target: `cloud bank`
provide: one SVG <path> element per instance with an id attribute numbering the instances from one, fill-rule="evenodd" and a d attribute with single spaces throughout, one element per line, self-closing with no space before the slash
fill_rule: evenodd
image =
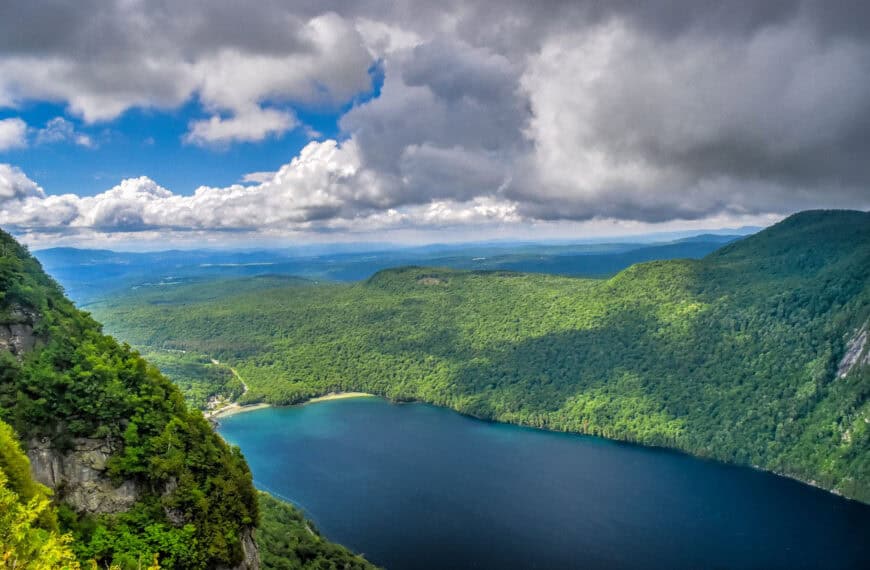
<path id="1" fill-rule="evenodd" d="M 392 196 L 377 174 L 364 168 L 357 145 L 351 140 L 342 144 L 330 140 L 323 142 L 310 142 L 292 161 L 273 173 L 256 173 L 251 179 L 259 182 L 219 188 L 202 186 L 189 196 L 175 194 L 147 177 L 130 178 L 97 195 L 82 197 L 72 194 L 51 196 L 19 169 L 0 163 L 0 220 L 7 226 L 23 232 L 82 232 L 129 233 L 162 230 L 178 232 L 256 232 L 264 230 L 278 230 L 286 232 L 320 232 L 380 230 L 407 227 L 441 227 L 453 225 L 519 221 L 515 204 L 492 197 L 476 196 L 463 200 L 447 198 L 405 207 Z"/>
<path id="2" fill-rule="evenodd" d="M 0 107 L 12 109 L 29 101 L 60 101 L 86 123 L 109 122 L 131 108 L 173 109 L 196 100 L 203 116 L 190 122 L 184 141 L 192 145 L 217 146 L 276 137 L 299 126 L 298 109 L 345 107 L 338 139 L 311 143 L 274 173 L 254 173 L 241 184 L 223 188 L 200 187 L 192 196 L 178 195 L 147 178 L 130 179 L 93 197 L 48 195 L 11 165 L 0 170 L 0 223 L 31 231 L 143 232 L 165 227 L 174 231 L 362 231 L 390 227 L 508 224 L 606 219 L 645 223 L 777 215 L 812 207 L 870 208 L 870 9 L 862 3 L 774 0 L 769 2 L 685 0 L 661 3 L 572 1 L 537 4 L 483 0 L 441 3 L 372 1 L 268 2 L 251 7 L 232 2 L 116 2 L 99 10 L 85 2 L 66 6 L 14 0 L 0 7 Z M 16 119 L 0 120 L 0 150 L 26 145 L 26 126 Z M 377 97 L 359 99 L 372 90 L 371 67 L 381 68 L 385 79 Z"/>

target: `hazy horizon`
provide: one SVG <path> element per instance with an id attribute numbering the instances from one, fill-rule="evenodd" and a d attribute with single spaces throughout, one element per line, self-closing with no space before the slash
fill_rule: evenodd
<path id="1" fill-rule="evenodd" d="M 253 252 L 287 252 L 317 250 L 340 252 L 348 251 L 357 252 L 436 248 L 455 249 L 474 246 L 505 248 L 524 245 L 555 246 L 613 244 L 664 244 L 706 235 L 723 236 L 747 236 L 765 228 L 760 226 L 744 226 L 727 228 L 703 228 L 695 230 L 665 231 L 645 233 L 633 233 L 606 235 L 547 238 L 521 237 L 499 237 L 476 240 L 470 237 L 451 240 L 446 236 L 440 241 L 399 242 L 379 241 L 316 241 L 297 243 L 244 242 L 228 244 L 206 244 L 190 247 L 174 247 L 156 242 L 131 242 L 129 247 L 95 247 L 64 244 L 32 247 L 30 251 L 37 252 L 62 249 L 72 249 L 84 251 L 110 251 L 114 253 L 155 253 L 171 251 L 193 251 L 238 253 Z"/>

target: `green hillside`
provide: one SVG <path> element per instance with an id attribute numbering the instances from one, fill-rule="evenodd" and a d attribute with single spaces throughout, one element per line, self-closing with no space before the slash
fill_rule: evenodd
<path id="1" fill-rule="evenodd" d="M 71 536 L 58 533 L 56 512 L 50 503 L 50 490 L 32 480 L 30 472 L 30 465 L 12 429 L 0 420 L 0 557 L 4 568 L 76 568 L 77 561 L 70 546 Z"/>
<path id="2" fill-rule="evenodd" d="M 129 346 L 101 333 L 101 326 L 86 313 L 78 311 L 32 256 L 6 233 L 0 231 L 0 540 L 0 566 L 16 568 L 78 568 L 75 558 L 86 567 L 137 569 L 149 567 L 156 558 L 162 568 L 194 569 L 217 568 L 257 568 L 258 553 L 253 540 L 260 516 L 258 497 L 247 465 L 238 449 L 225 444 L 199 410 L 188 408 L 178 388 Z M 305 552 L 263 550 L 270 555 L 266 568 L 327 568 L 354 556 L 320 538 L 299 545 Z M 273 514 L 266 514 L 265 534 L 297 536 L 306 524 L 302 517 L 275 522 Z M 31 479 L 31 471 L 54 480 L 54 495 Z M 230 391 L 239 389 L 225 374 L 215 371 L 213 381 L 228 383 Z M 19 446 L 39 458 L 39 465 L 28 461 Z M 196 360 L 181 371 L 198 371 Z M 270 513 L 277 509 L 273 501 L 265 503 Z M 325 565 L 310 566 L 309 558 Z"/>
<path id="3" fill-rule="evenodd" d="M 793 476 L 865 501 L 870 501 L 870 369 L 856 365 L 841 379 L 836 372 L 849 342 L 870 319 L 870 213 L 841 211 L 800 213 L 758 234 L 726 246 L 702 260 L 658 261 L 636 265 L 605 281 L 501 272 L 473 272 L 414 267 L 383 271 L 362 283 L 247 288 L 244 280 L 197 284 L 200 300 L 183 287 L 140 290 L 93 308 L 110 331 L 138 346 L 188 350 L 227 362 L 249 385 L 243 400 L 286 404 L 334 390 L 365 390 L 396 399 L 420 399 L 480 417 L 676 448 L 702 456 L 761 467 Z"/>
<path id="4" fill-rule="evenodd" d="M 134 505 L 125 512 L 113 514 L 83 514 L 69 508 L 62 509 L 62 524 L 76 536 L 75 548 L 81 560 L 114 561 L 125 567 L 137 567 L 143 554 L 159 553 L 166 567 L 204 568 L 238 564 L 242 558 L 242 536 L 258 522 L 257 502 L 249 471 L 239 452 L 225 445 L 198 411 L 189 411 L 176 387 L 128 347 L 101 333 L 100 325 L 72 305 L 34 259 L 6 234 L 0 234 L 0 322 L 18 325 L 19 336 L 26 339 L 20 347 L 0 351 L 0 416 L 12 425 L 24 441 L 39 440 L 51 442 L 51 448 L 60 453 L 73 449 L 78 438 L 101 440 L 116 450 L 108 463 L 108 475 L 117 482 L 128 481 L 139 491 Z M 175 514 L 175 524 L 167 513 Z"/>
<path id="5" fill-rule="evenodd" d="M 259 492 L 259 501 L 262 519 L 259 529 L 259 538 L 262 566 L 263 570 L 375 570 L 375 566 L 341 546 L 330 542 L 322 537 L 311 521 L 307 521 L 297 508 L 266 493 Z"/>

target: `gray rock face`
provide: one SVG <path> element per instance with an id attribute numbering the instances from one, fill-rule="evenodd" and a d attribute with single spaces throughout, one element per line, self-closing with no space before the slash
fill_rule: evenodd
<path id="1" fill-rule="evenodd" d="M 243 554 L 243 559 L 241 563 L 234 567 L 220 567 L 215 570 L 258 570 L 260 566 L 259 550 L 257 546 L 254 538 L 252 529 L 245 529 L 242 534 L 241 539 L 241 543 Z"/>
<path id="2" fill-rule="evenodd" d="M 38 322 L 38 314 L 27 309 L 15 308 L 0 322 L 0 351 L 7 350 L 20 360 L 24 354 L 35 346 L 37 339 L 33 332 L 35 326 Z"/>
<path id="3" fill-rule="evenodd" d="M 78 511 L 91 514 L 116 513 L 125 511 L 132 507 L 140 495 L 140 491 L 134 482 L 128 480 L 116 486 L 107 476 L 107 462 L 115 451 L 110 441 L 103 439 L 76 438 L 70 451 L 62 453 L 51 447 L 50 442 L 34 439 L 28 442 L 27 454 L 30 460 L 33 478 L 54 490 L 57 497 Z M 237 567 L 220 570 L 258 570 L 260 566 L 259 551 L 251 527 L 242 530 L 241 541 L 243 560 Z M 166 516 L 174 524 L 181 525 L 185 522 L 181 513 L 169 511 Z M 164 492 L 171 493 L 175 487 L 175 481 L 169 481 Z"/>
<path id="4" fill-rule="evenodd" d="M 243 562 L 236 568 L 239 570 L 258 570 L 260 567 L 259 551 L 254 538 L 252 529 L 246 529 L 243 534 L 242 539 L 242 548 L 244 555 Z"/>
<path id="5" fill-rule="evenodd" d="M 73 447 L 68 453 L 62 453 L 52 448 L 48 442 L 35 440 L 29 442 L 27 454 L 31 463 L 31 470 L 35 479 L 54 490 L 58 497 L 80 512 L 93 513 L 115 513 L 127 510 L 136 502 L 139 493 L 134 481 L 125 481 L 116 487 L 106 474 L 108 460 L 114 451 L 108 440 L 80 438 L 74 440 Z"/>
<path id="6" fill-rule="evenodd" d="M 870 365 L 870 350 L 866 350 L 869 333 L 868 332 L 868 324 L 865 324 L 851 340 L 847 343 L 846 352 L 838 366 L 837 377 L 842 378 L 846 376 L 854 367 Z"/>

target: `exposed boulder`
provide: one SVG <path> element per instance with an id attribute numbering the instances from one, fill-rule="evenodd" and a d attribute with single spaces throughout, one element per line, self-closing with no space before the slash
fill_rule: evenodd
<path id="1" fill-rule="evenodd" d="M 15 308 L 0 319 L 0 351 L 7 350 L 21 360 L 25 352 L 31 350 L 36 344 L 37 339 L 34 333 L 34 329 L 39 319 L 38 313 L 22 308 Z"/>
<path id="2" fill-rule="evenodd" d="M 53 489 L 58 497 L 78 511 L 92 514 L 121 512 L 130 508 L 136 501 L 140 493 L 134 481 L 125 481 L 116 486 L 107 475 L 107 464 L 114 450 L 110 442 L 104 439 L 77 438 L 69 451 L 63 453 L 52 447 L 48 440 L 30 440 L 27 453 L 30 460 L 33 477 L 41 483 Z"/>

